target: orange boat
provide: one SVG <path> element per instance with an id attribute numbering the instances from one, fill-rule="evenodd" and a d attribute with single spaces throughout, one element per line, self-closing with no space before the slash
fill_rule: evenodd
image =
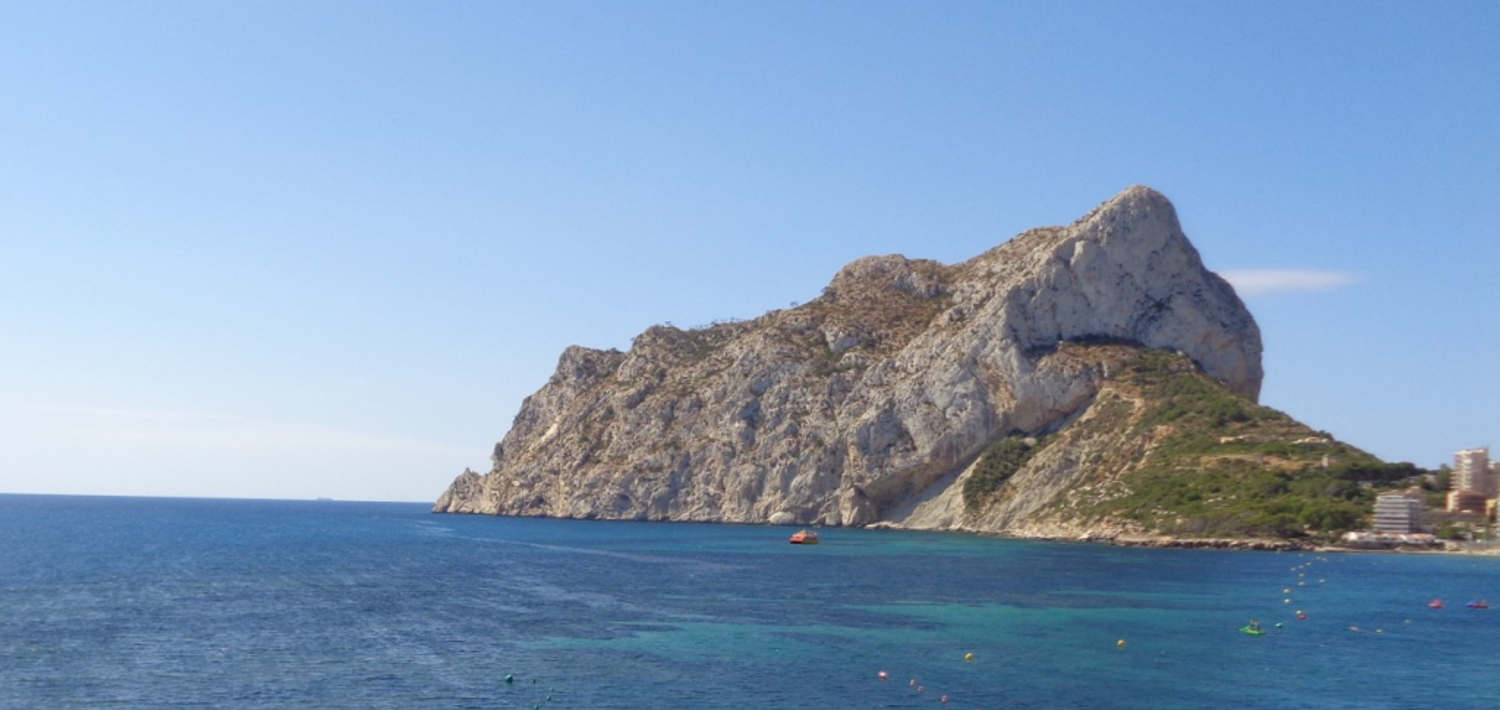
<path id="1" fill-rule="evenodd" d="M 1440 599 L 1434 599 L 1428 603 L 1428 607 L 1435 609 L 1440 609 L 1444 607 L 1444 602 Z"/>
<path id="2" fill-rule="evenodd" d="M 792 544 L 819 544 L 818 533 L 814 531 L 802 530 L 791 536 L 789 542 Z"/>

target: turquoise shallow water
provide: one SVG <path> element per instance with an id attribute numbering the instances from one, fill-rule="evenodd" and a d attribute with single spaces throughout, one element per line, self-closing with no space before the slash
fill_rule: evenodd
<path id="1" fill-rule="evenodd" d="M 788 528 L 434 516 L 418 504 L 393 504 L 0 496 L 0 708 L 1104 708 L 1166 710 L 1194 708 L 1493 708 L 1500 699 L 1500 612 L 1464 609 L 1470 597 L 1500 602 L 1500 558 L 1365 554 L 1333 555 L 1130 549 L 932 534 L 830 529 L 816 548 L 787 545 Z M 1253 638 L 1236 631 L 1253 617 L 1273 631 Z M 1444 610 L 1426 608 L 1434 596 L 1448 600 Z"/>

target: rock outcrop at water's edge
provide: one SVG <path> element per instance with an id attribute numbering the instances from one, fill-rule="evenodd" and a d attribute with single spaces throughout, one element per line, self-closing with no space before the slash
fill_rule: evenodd
<path id="1" fill-rule="evenodd" d="M 1099 465 L 1130 466 L 1118 448 L 1145 455 L 1151 438 L 1072 425 L 1110 415 L 1097 402 L 1130 351 L 1143 347 L 1179 352 L 1191 366 L 1244 398 L 1255 399 L 1262 380 L 1260 332 L 1229 284 L 1205 268 L 1165 196 L 1139 185 L 1122 192 L 1070 226 L 1033 229 L 960 265 L 879 255 L 846 265 L 814 301 L 749 320 L 690 330 L 656 325 L 638 336 L 628 352 L 569 347 L 550 380 L 526 401 L 494 453 L 489 473 L 463 472 L 437 502 L 437 512 L 582 518 L 860 526 L 875 524 L 1073 538 L 1150 534 L 1139 523 L 1090 520 L 1058 513 L 1058 495 L 1103 472 Z M 1005 494 L 976 502 L 960 495 L 968 472 L 990 445 L 1014 432 L 1051 437 L 1049 446 L 1005 484 Z"/>

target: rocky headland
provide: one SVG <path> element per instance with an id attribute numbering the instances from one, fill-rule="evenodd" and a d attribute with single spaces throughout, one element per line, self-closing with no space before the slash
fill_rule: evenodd
<path id="1" fill-rule="evenodd" d="M 1205 268 L 1164 195 L 1139 185 L 1117 195 L 1069 226 L 1032 229 L 959 265 L 881 255 L 845 265 L 815 301 L 748 320 L 688 330 L 656 325 L 637 336 L 628 352 L 569 347 L 550 380 L 526 401 L 494 452 L 488 473 L 463 472 L 435 504 L 435 512 L 604 519 L 898 527 L 1144 544 L 1182 539 L 1277 538 L 1330 525 L 1297 505 L 1282 511 L 1264 501 L 1327 497 L 1317 504 L 1346 512 L 1344 491 L 1307 491 L 1300 481 L 1380 465 L 1371 457 L 1255 403 L 1262 381 L 1261 338 L 1255 321 L 1228 283 Z"/>

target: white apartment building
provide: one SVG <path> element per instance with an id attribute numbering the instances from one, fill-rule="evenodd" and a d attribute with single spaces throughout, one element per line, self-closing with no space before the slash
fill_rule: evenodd
<path id="1" fill-rule="evenodd" d="M 1374 530 L 1378 533 L 1404 534 L 1417 532 L 1420 528 L 1423 505 L 1419 495 L 1410 495 L 1403 493 L 1388 493 L 1377 496 L 1374 509 Z"/>

